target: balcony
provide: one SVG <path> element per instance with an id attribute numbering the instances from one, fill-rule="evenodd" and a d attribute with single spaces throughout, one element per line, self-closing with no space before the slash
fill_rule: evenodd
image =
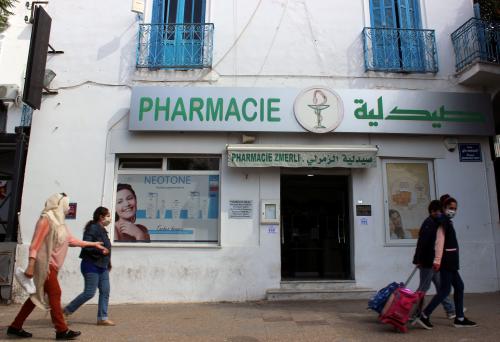
<path id="1" fill-rule="evenodd" d="M 386 28 L 376 28 L 364 27 L 363 32 L 365 70 L 376 71 L 404 73 L 436 73 L 438 70 L 438 64 L 437 53 L 434 30 L 412 29 Z"/>
<path id="2" fill-rule="evenodd" d="M 464 24 L 451 34 L 451 37 L 454 48 L 456 59 L 456 69 L 459 79 L 459 83 L 466 85 L 487 85 L 497 86 L 500 82 L 500 23 L 490 22 L 485 21 L 475 18 L 471 18 Z"/>
<path id="3" fill-rule="evenodd" d="M 139 30 L 136 68 L 185 70 L 204 68 L 210 68 L 212 64 L 213 40 L 214 25 L 211 22 L 206 24 L 139 24 Z"/>

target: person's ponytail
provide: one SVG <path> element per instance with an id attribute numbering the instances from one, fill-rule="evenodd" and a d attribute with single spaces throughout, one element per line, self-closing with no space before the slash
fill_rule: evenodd
<path id="1" fill-rule="evenodd" d="M 85 230 L 86 230 L 93 224 L 94 224 L 98 223 L 101 217 L 109 214 L 109 210 L 106 208 L 101 206 L 101 207 L 96 208 L 93 214 L 93 219 L 87 222 L 85 226 Z"/>

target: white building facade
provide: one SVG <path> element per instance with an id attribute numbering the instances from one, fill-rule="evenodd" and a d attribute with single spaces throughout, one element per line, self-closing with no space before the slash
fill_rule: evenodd
<path id="1" fill-rule="evenodd" d="M 414 1 L 362 0 L 358 1 L 284 0 L 274 1 L 146 0 L 141 15 L 131 11 L 132 1 L 99 1 L 73 2 L 53 0 L 43 7 L 52 18 L 50 44 L 65 54 L 49 55 L 46 66 L 58 74 L 49 86 L 59 94 L 43 96 L 41 109 L 33 113 L 20 216 L 20 240 L 17 249 L 17 265 L 26 265 L 30 238 L 45 199 L 54 192 L 67 192 L 76 209 L 75 217 L 66 221 L 75 235 L 80 237 L 95 208 L 102 205 L 117 213 L 109 233 L 112 241 L 111 303 L 146 302 L 242 301 L 276 297 L 291 282 L 346 286 L 354 293 L 360 289 L 375 290 L 394 280 L 403 281 L 413 268 L 412 261 L 419 225 L 426 218 L 428 201 L 447 193 L 458 199 L 458 212 L 454 221 L 460 246 L 461 272 L 467 293 L 500 291 L 500 231 L 494 163 L 489 138 L 495 135 L 495 113 L 492 102 L 498 88 L 481 76 L 498 77 L 499 64 L 477 63 L 458 72 L 451 34 L 474 16 L 473 1 Z M 13 84 L 21 80 L 29 41 L 18 42 L 14 26 L 7 30 L 2 47 L 2 71 L 10 70 Z M 83 285 L 77 249 L 72 249 L 60 274 L 64 302 L 80 292 Z M 18 8 L 14 22 L 25 12 Z M 136 203 L 128 202 L 132 189 Z M 11 109 L 19 120 L 20 109 Z M 17 42 L 20 48 L 7 48 Z"/>

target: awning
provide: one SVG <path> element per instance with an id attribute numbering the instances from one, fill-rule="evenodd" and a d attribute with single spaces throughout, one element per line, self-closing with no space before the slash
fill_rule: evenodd
<path id="1" fill-rule="evenodd" d="M 376 157 L 378 150 L 377 146 L 367 145 L 267 145 L 231 144 L 227 145 L 228 159 L 228 165 L 231 167 L 286 167 L 297 168 L 301 167 L 328 168 L 338 167 L 349 168 L 368 168 L 376 166 Z"/>

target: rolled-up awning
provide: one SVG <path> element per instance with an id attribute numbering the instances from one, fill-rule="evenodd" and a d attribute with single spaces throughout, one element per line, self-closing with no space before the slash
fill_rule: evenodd
<path id="1" fill-rule="evenodd" d="M 227 145 L 228 163 L 229 167 L 287 167 L 296 168 L 303 167 L 326 168 L 340 167 L 347 168 L 368 168 L 376 166 L 376 157 L 378 150 L 377 146 L 369 145 L 265 145 L 232 144 Z"/>

